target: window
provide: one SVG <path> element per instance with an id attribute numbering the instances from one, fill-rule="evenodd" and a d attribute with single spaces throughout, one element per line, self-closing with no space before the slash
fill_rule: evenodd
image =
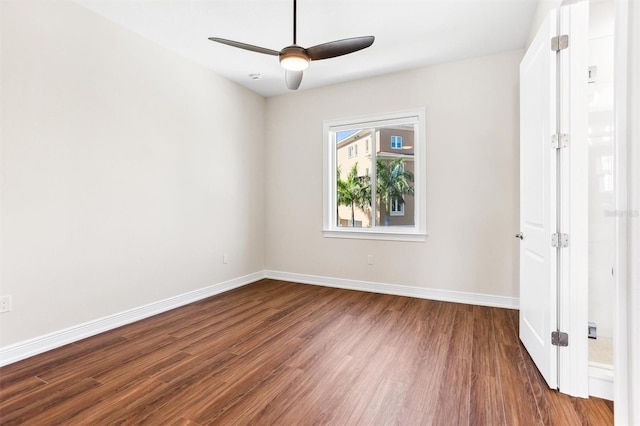
<path id="1" fill-rule="evenodd" d="M 403 145 L 402 136 L 393 135 L 392 137 L 391 135 L 391 148 L 394 149 L 402 149 Z"/>
<path id="2" fill-rule="evenodd" d="M 390 200 L 390 205 L 389 209 L 392 216 L 400 216 L 404 215 L 404 203 L 402 198 L 398 197 L 394 197 L 394 198 Z"/>
<path id="3" fill-rule="evenodd" d="M 423 241 L 426 236 L 425 159 L 425 118 L 424 108 L 400 112 L 337 120 L 324 121 L 325 158 L 324 175 L 323 232 L 326 237 L 383 239 Z M 357 142 L 364 139 L 367 155 L 357 159 Z"/>

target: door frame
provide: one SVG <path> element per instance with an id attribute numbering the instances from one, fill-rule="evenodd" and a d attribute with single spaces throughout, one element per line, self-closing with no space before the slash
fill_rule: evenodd
<path id="1" fill-rule="evenodd" d="M 634 341 L 630 341 L 630 329 L 634 326 L 631 306 L 638 310 L 638 291 L 633 291 L 634 276 L 637 285 L 638 276 L 637 267 L 635 272 L 630 270 L 629 257 L 629 250 L 637 255 L 640 251 L 638 241 L 629 240 L 631 230 L 628 218 L 630 194 L 639 192 L 637 185 L 631 178 L 634 169 L 640 168 L 638 154 L 629 159 L 628 152 L 633 149 L 631 140 L 628 133 L 633 124 L 628 122 L 628 109 L 629 101 L 637 108 L 640 103 L 638 96 L 629 98 L 628 85 L 631 48 L 638 47 L 638 35 L 633 41 L 629 26 L 630 14 L 640 15 L 640 9 L 635 5 L 630 5 L 627 0 L 615 0 L 614 57 L 614 113 L 615 128 L 614 141 L 614 164 L 615 212 L 615 230 L 616 236 L 614 273 L 615 287 L 614 350 L 614 401 L 615 405 L 614 424 L 625 425 L 638 421 L 639 414 L 634 409 L 629 399 L 630 393 L 638 391 L 638 384 L 633 385 L 635 380 L 629 380 L 629 369 L 638 366 L 631 366 L 632 360 L 629 355 L 633 350 Z M 634 325 L 638 326 L 637 316 Z"/>
<path id="2" fill-rule="evenodd" d="M 560 179 L 560 231 L 569 234 L 569 247 L 560 251 L 560 278 L 558 296 L 558 329 L 569 334 L 569 345 L 559 349 L 558 372 L 558 386 L 560 391 L 573 396 L 585 398 L 589 397 L 588 380 L 588 339 L 587 335 L 588 313 L 588 226 L 588 193 L 589 187 L 588 164 L 588 87 L 587 74 L 584 70 L 588 70 L 589 2 L 585 0 L 562 5 L 559 9 L 559 34 L 569 34 L 569 48 L 560 51 L 559 79 L 560 101 L 559 125 L 560 133 L 569 133 L 569 148 L 559 149 Z M 583 48 L 572 48 L 572 44 L 582 42 L 586 44 Z"/>
<path id="3" fill-rule="evenodd" d="M 633 243 L 632 252 L 640 255 L 640 242 L 629 241 L 629 229 L 627 216 L 623 214 L 616 217 L 615 287 L 614 350 L 614 400 L 615 406 L 614 421 L 616 425 L 629 425 L 632 420 L 637 422 L 640 414 L 636 412 L 632 413 L 632 408 L 629 403 L 629 395 L 632 385 L 629 380 L 629 366 L 632 361 L 629 356 L 633 344 L 628 337 L 631 326 L 640 327 L 640 315 L 630 316 L 628 306 L 633 306 L 636 310 L 640 310 L 640 273 L 636 268 L 634 276 L 629 276 L 629 243 Z M 628 137 L 628 129 L 631 125 L 627 119 L 628 113 L 627 109 L 629 56 L 629 45 L 640 46 L 639 35 L 632 41 L 629 26 L 630 13 L 637 17 L 640 13 L 640 5 L 629 5 L 629 0 L 615 0 L 614 104 L 615 135 L 614 171 L 615 207 L 616 212 L 628 212 L 629 191 L 640 195 L 639 183 L 631 182 L 628 171 L 628 157 L 627 152 L 632 142 Z M 559 0 L 556 7 L 572 3 L 576 0 Z M 629 99 L 640 109 L 640 99 L 637 93 L 635 99 Z M 636 170 L 640 170 L 640 159 L 636 158 L 632 165 Z M 631 289 L 634 283 L 639 289 L 632 294 Z M 634 390 L 640 395 L 640 385 L 636 384 Z M 634 366 L 640 372 L 640 366 L 637 362 Z M 588 377 L 588 370 L 581 376 Z M 633 302 L 628 299 L 635 296 Z"/>
<path id="4" fill-rule="evenodd" d="M 617 426 L 640 422 L 640 409 L 634 407 L 630 400 L 631 395 L 637 397 L 640 393 L 640 364 L 632 357 L 640 354 L 640 341 L 632 338 L 631 330 L 640 328 L 640 315 L 636 314 L 640 306 L 640 264 L 631 262 L 631 257 L 640 254 L 640 242 L 638 226 L 629 220 L 630 214 L 638 214 L 629 210 L 640 201 L 640 184 L 637 178 L 640 167 L 640 148 L 634 145 L 629 133 L 638 138 L 640 134 L 640 125 L 628 121 L 630 106 L 636 114 L 640 109 L 640 91 L 637 86 L 634 93 L 629 93 L 629 79 L 633 78 L 633 84 L 640 85 L 640 79 L 634 76 L 638 71 L 638 53 L 634 53 L 640 45 L 640 29 L 629 29 L 629 21 L 640 18 L 640 4 L 632 4 L 627 0 L 615 0 L 614 48 L 614 164 L 615 218 L 615 244 L 614 275 L 615 283 L 614 354 L 614 401 L 615 405 L 614 422 Z M 632 369 L 635 376 L 629 377 Z"/>

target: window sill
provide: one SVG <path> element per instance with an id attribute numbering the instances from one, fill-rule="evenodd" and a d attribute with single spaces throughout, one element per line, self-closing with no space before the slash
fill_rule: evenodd
<path id="1" fill-rule="evenodd" d="M 325 238 L 361 239 L 366 240 L 378 240 L 397 241 L 418 242 L 422 242 L 426 241 L 427 234 L 419 233 L 414 233 L 400 232 L 396 230 L 383 231 L 377 230 L 367 230 L 363 229 L 357 230 L 346 230 L 326 229 L 322 231 Z"/>

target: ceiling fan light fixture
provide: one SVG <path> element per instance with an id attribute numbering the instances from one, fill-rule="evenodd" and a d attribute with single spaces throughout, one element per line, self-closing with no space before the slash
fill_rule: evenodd
<path id="1" fill-rule="evenodd" d="M 303 48 L 296 46 L 290 46 L 283 49 L 280 53 L 279 57 L 281 66 L 286 70 L 295 71 L 300 71 L 308 68 L 310 60 L 309 56 L 306 53 Z"/>

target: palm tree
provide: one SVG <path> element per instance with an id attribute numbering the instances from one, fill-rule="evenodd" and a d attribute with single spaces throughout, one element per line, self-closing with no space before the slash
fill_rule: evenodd
<path id="1" fill-rule="evenodd" d="M 340 178 L 340 168 L 337 169 L 337 204 L 351 207 L 351 226 L 355 228 L 355 208 L 357 207 L 363 211 L 371 205 L 371 195 L 370 180 L 368 176 L 358 176 L 358 163 L 356 162 L 351 169 L 345 181 Z"/>
<path id="2" fill-rule="evenodd" d="M 404 194 L 414 194 L 414 185 L 413 187 L 414 176 L 412 172 L 405 170 L 405 164 L 404 159 L 399 157 L 389 161 L 379 157 L 376 160 L 377 197 L 378 196 L 379 201 L 381 218 L 384 210 L 384 226 L 390 226 L 390 202 L 395 199 L 402 205 L 404 202 Z"/>

